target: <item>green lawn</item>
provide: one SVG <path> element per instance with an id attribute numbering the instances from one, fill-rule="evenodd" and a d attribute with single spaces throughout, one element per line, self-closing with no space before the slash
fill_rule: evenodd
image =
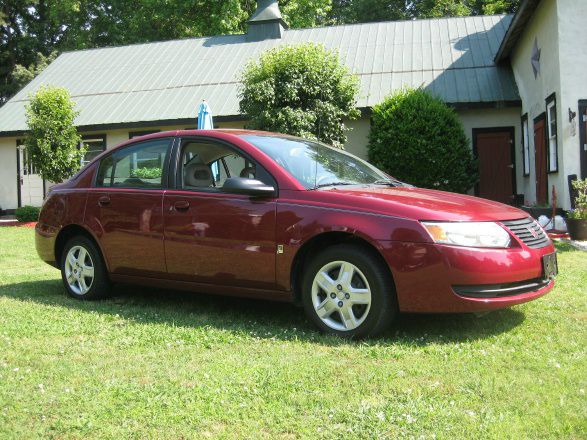
<path id="1" fill-rule="evenodd" d="M 120 287 L 111 301 L 81 302 L 65 296 L 58 271 L 41 262 L 35 254 L 31 228 L 0 228 L 0 438 L 270 438 L 513 438 L 587 438 L 587 253 L 559 246 L 560 274 L 556 290 L 540 300 L 479 318 L 468 315 L 405 316 L 384 338 L 356 343 L 318 335 L 304 317 L 303 312 L 292 305 Z"/>

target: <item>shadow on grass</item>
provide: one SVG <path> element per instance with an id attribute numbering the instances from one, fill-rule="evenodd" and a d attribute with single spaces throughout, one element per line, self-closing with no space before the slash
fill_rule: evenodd
<path id="1" fill-rule="evenodd" d="M 208 327 L 263 338 L 311 341 L 328 345 L 342 345 L 350 342 L 340 338 L 321 335 L 305 317 L 302 309 L 291 304 L 250 299 L 217 296 L 122 285 L 115 286 L 112 299 L 100 301 L 80 301 L 67 296 L 60 280 L 41 280 L 43 281 L 14 283 L 0 286 L 0 296 L 21 301 L 31 301 L 39 304 L 118 316 L 138 324 L 159 323 L 194 329 Z M 506 332 L 522 323 L 526 317 L 519 310 L 503 309 L 480 317 L 470 314 L 403 314 L 392 328 L 381 337 L 359 342 L 366 345 L 425 345 L 472 341 L 486 338 Z"/>

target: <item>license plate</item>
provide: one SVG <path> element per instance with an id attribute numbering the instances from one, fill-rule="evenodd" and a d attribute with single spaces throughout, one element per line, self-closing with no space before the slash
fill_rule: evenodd
<path id="1" fill-rule="evenodd" d="M 557 257 L 556 252 L 554 253 L 547 254 L 542 257 L 543 273 L 543 279 L 551 279 L 555 277 L 558 273 Z"/>

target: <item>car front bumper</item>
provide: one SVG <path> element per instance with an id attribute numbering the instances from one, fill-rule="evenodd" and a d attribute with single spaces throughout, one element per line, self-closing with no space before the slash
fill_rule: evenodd
<path id="1" fill-rule="evenodd" d="M 440 313 L 467 312 L 481 312 L 504 308 L 536 299 L 550 291 L 554 285 L 554 279 L 545 279 L 542 264 L 542 256 L 556 251 L 552 243 L 540 249 L 531 249 L 521 245 L 506 249 L 488 249 L 451 246 L 427 243 L 414 243 L 388 242 L 384 244 L 383 254 L 392 271 L 396 288 L 400 310 L 406 312 Z"/>

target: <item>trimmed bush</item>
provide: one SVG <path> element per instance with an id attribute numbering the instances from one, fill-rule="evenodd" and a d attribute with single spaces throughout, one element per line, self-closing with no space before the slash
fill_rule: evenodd
<path id="1" fill-rule="evenodd" d="M 251 61 L 245 68 L 242 74 L 242 85 L 239 92 L 240 102 L 240 110 L 250 121 L 248 128 L 284 133 L 322 141 L 331 145 L 341 147 L 346 141 L 346 129 L 343 119 L 355 119 L 361 114 L 356 107 L 359 82 L 357 77 L 349 74 L 347 67 L 341 63 L 337 53 L 328 50 L 321 45 L 307 43 L 302 45 L 286 46 L 272 49 L 263 53 L 258 61 Z"/>
<path id="2" fill-rule="evenodd" d="M 82 159 L 85 153 L 85 147 L 80 147 L 81 138 L 77 132 L 74 121 L 78 113 L 67 89 L 59 87 L 41 86 L 34 95 L 30 96 L 30 102 L 25 106 L 27 125 L 29 131 L 25 139 L 25 144 L 32 162 L 42 178 L 54 182 L 60 182 L 69 178 L 80 168 Z"/>
<path id="3" fill-rule="evenodd" d="M 462 125 L 455 112 L 439 99 L 421 89 L 404 89 L 389 96 L 381 103 L 373 108 L 368 148 L 369 160 L 374 165 L 400 180 L 421 187 L 464 193 L 475 185 L 478 180 L 477 164 L 474 158 Z"/>
<path id="4" fill-rule="evenodd" d="M 40 208 L 28 205 L 20 207 L 15 210 L 15 214 L 16 218 L 19 222 L 36 222 L 38 219 L 40 211 Z"/>
<path id="5" fill-rule="evenodd" d="M 131 171 L 131 177 L 139 178 L 144 179 L 154 179 L 162 177 L 162 168 L 152 168 L 142 167 L 144 168 L 139 168 Z"/>

